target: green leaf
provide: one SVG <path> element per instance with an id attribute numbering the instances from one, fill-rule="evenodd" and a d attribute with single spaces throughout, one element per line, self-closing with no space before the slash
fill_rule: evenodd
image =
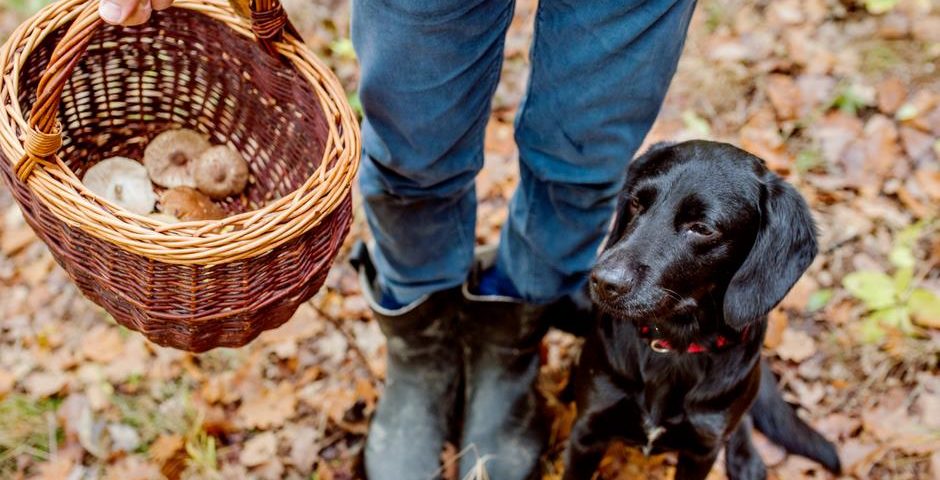
<path id="1" fill-rule="evenodd" d="M 348 94 L 348 101 L 351 107 L 356 114 L 361 118 L 363 115 L 363 108 L 359 94 L 355 92 Z"/>
<path id="2" fill-rule="evenodd" d="M 876 310 L 886 308 L 895 305 L 896 301 L 896 295 L 893 279 L 885 274 L 880 272 L 866 271 L 860 271 L 848 274 L 843 279 L 843 285 L 846 290 L 855 297 L 865 303 L 866 307 L 870 310 Z"/>
<path id="3" fill-rule="evenodd" d="M 900 269 L 912 268 L 916 262 L 916 258 L 914 256 L 912 248 L 906 245 L 897 244 L 892 247 L 892 249 L 889 254 L 889 260 L 894 266 Z"/>
<path id="4" fill-rule="evenodd" d="M 356 54 L 351 40 L 347 38 L 340 38 L 331 43 L 330 49 L 335 56 L 350 60 L 356 60 Z"/>
<path id="5" fill-rule="evenodd" d="M 911 120 L 918 116 L 919 112 L 916 106 L 909 103 L 905 103 L 899 108 L 895 114 L 895 118 L 900 121 L 904 121 Z"/>
<path id="6" fill-rule="evenodd" d="M 858 110 L 868 105 L 869 101 L 858 92 L 854 86 L 846 85 L 840 89 L 837 95 L 832 101 L 832 105 L 845 113 L 853 116 L 857 114 Z"/>
<path id="7" fill-rule="evenodd" d="M 817 170 L 825 170 L 826 163 L 819 151 L 815 150 L 803 150 L 798 153 L 795 163 L 797 170 L 801 172 L 807 172 Z"/>
<path id="8" fill-rule="evenodd" d="M 832 289 L 820 289 L 811 294 L 807 302 L 806 310 L 811 313 L 818 311 L 825 307 L 831 299 L 834 293 Z"/>
<path id="9" fill-rule="evenodd" d="M 910 320 L 908 308 L 900 306 L 891 307 L 875 311 L 871 314 L 869 318 L 876 321 L 881 325 L 904 330 L 909 332 L 910 326 Z"/>
<path id="10" fill-rule="evenodd" d="M 711 133 L 710 126 L 707 121 L 691 110 L 685 110 L 681 116 L 682 120 L 686 128 L 701 137 L 710 137 Z"/>
<path id="11" fill-rule="evenodd" d="M 872 344 L 876 344 L 881 342 L 885 335 L 885 331 L 884 330 L 876 319 L 868 318 L 862 323 L 860 331 L 862 339 L 862 341 Z"/>
<path id="12" fill-rule="evenodd" d="M 933 292 L 923 288 L 918 288 L 913 291 L 908 302 L 908 306 L 912 315 L 917 323 L 926 327 L 936 328 L 940 328 L 940 297 Z"/>
<path id="13" fill-rule="evenodd" d="M 912 282 L 914 272 L 912 267 L 907 267 L 903 268 L 896 270 L 893 278 L 894 282 L 894 290 L 899 297 L 903 297 L 910 287 Z"/>
<path id="14" fill-rule="evenodd" d="M 900 0 L 865 0 L 865 6 L 869 13 L 877 15 L 889 12 L 890 11 L 895 8 L 899 1 Z"/>

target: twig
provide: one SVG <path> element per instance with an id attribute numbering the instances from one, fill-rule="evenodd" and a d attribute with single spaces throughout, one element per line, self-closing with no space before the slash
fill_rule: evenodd
<path id="1" fill-rule="evenodd" d="M 338 319 L 333 317 L 325 312 L 311 300 L 309 303 L 312 307 L 318 313 L 338 330 L 345 338 L 348 344 L 364 366 L 369 376 L 370 381 L 374 384 L 379 383 L 378 374 L 374 371 L 368 358 L 359 346 L 353 334 L 346 329 L 342 322 Z"/>

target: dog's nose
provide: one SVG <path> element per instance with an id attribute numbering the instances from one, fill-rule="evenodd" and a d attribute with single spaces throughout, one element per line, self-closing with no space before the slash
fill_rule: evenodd
<path id="1" fill-rule="evenodd" d="M 596 293 L 608 298 L 616 298 L 627 294 L 632 290 L 634 282 L 633 276 L 628 271 L 619 269 L 605 269 L 601 268 L 592 272 L 590 277 L 591 287 Z"/>

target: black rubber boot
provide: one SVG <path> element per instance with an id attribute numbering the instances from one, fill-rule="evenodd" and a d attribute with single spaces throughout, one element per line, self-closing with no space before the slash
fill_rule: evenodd
<path id="1" fill-rule="evenodd" d="M 397 310 L 389 310 L 380 306 L 375 270 L 366 248 L 360 244 L 353 255 L 352 264 L 357 268 L 363 292 L 387 340 L 387 368 L 385 388 L 371 423 L 365 450 L 365 470 L 368 480 L 438 479 L 441 468 L 441 454 L 444 443 L 450 436 L 454 410 L 461 378 L 461 356 L 455 329 L 460 298 L 459 289 L 438 292 Z"/>
<path id="2" fill-rule="evenodd" d="M 547 328 L 544 317 L 547 307 L 530 305 L 512 298 L 497 296 L 482 296 L 474 294 L 475 282 L 473 278 L 463 287 L 464 304 L 460 319 L 460 328 L 464 354 L 465 396 L 464 419 L 461 448 L 463 454 L 460 465 L 461 478 L 478 468 L 485 470 L 489 478 L 495 480 L 520 480 L 537 478 L 539 473 L 539 459 L 546 443 L 547 425 L 534 390 L 540 364 L 539 357 L 541 340 Z M 478 273 L 490 267 L 494 260 L 494 252 L 483 252 L 478 255 Z"/>

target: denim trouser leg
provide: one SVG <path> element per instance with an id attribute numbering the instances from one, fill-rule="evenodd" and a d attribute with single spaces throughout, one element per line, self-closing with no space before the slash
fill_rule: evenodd
<path id="1" fill-rule="evenodd" d="M 352 36 L 362 67 L 360 94 L 366 117 L 363 127 L 364 156 L 360 179 L 369 224 L 377 245 L 373 253 L 380 279 L 402 304 L 463 282 L 472 263 L 476 210 L 474 179 L 482 164 L 483 134 L 501 65 L 504 36 L 512 17 L 512 0 L 353 0 Z M 553 299 L 576 288 L 593 261 L 606 229 L 626 166 L 654 120 L 675 69 L 695 0 L 541 0 L 532 55 L 533 70 L 526 101 L 518 116 L 516 138 L 521 154 L 521 182 L 510 208 L 510 216 L 502 234 L 499 265 L 527 300 L 538 302 Z"/>
<path id="2" fill-rule="evenodd" d="M 352 39 L 362 65 L 360 95 L 366 119 L 363 125 L 364 158 L 359 178 L 369 225 L 375 240 L 374 259 L 380 279 L 400 303 L 408 303 L 424 295 L 462 284 L 472 264 L 475 235 L 476 203 L 474 179 L 483 162 L 483 136 L 502 63 L 505 32 L 512 18 L 512 2 L 508 0 L 353 0 Z"/>
<path id="3" fill-rule="evenodd" d="M 624 180 L 626 167 L 654 121 L 675 71 L 694 7 L 695 0 L 626 1 L 541 0 L 537 15 L 534 45 L 531 52 L 532 73 L 526 99 L 516 118 L 516 140 L 521 152 L 521 183 L 510 205 L 509 218 L 502 232 L 498 263 L 525 299 L 541 304 L 577 289 L 592 265 L 614 209 L 616 195 Z"/>

